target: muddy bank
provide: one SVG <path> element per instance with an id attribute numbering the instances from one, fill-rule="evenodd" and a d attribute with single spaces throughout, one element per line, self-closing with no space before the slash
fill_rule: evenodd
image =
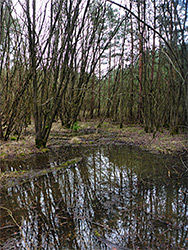
<path id="1" fill-rule="evenodd" d="M 44 153 L 49 150 L 49 149 L 71 144 L 79 146 L 80 145 L 90 146 L 93 145 L 120 144 L 130 145 L 139 147 L 140 149 L 149 151 L 153 153 L 171 154 L 175 154 L 183 152 L 188 152 L 188 139 L 186 134 L 182 133 L 175 135 L 171 135 L 169 131 L 165 130 L 157 132 L 154 137 L 153 133 L 146 133 L 142 127 L 137 125 L 126 125 L 123 129 L 119 129 L 117 125 L 106 122 L 104 122 L 101 128 L 97 128 L 98 122 L 80 122 L 78 131 L 74 131 L 70 129 L 63 128 L 59 122 L 53 124 L 51 133 L 47 144 L 47 148 L 43 149 L 38 149 L 35 147 L 34 128 L 31 124 L 24 133 L 21 138 L 17 143 L 13 137 L 9 142 L 0 141 L 0 159 L 14 159 L 15 157 L 22 158 L 30 156 L 33 154 Z"/>

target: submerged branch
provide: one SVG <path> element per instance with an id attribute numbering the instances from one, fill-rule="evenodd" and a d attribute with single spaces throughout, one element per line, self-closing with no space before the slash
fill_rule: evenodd
<path id="1" fill-rule="evenodd" d="M 81 156 L 80 158 L 75 158 L 67 161 L 58 166 L 52 167 L 46 169 L 38 170 L 32 170 L 26 171 L 28 170 L 17 171 L 6 173 L 1 173 L 0 177 L 0 181 L 1 183 L 0 188 L 5 187 L 13 186 L 19 183 L 24 183 L 30 180 L 31 179 L 42 176 L 53 171 L 65 170 L 72 165 L 78 163 L 82 161 L 82 160 Z"/>
<path id="2" fill-rule="evenodd" d="M 0 206 L 0 209 L 6 210 L 8 213 L 8 214 L 11 218 L 15 224 L 19 229 L 23 238 L 25 245 L 27 250 L 30 250 L 30 248 L 29 248 L 24 235 L 22 228 L 18 223 L 14 217 L 11 210 L 5 207 Z"/>

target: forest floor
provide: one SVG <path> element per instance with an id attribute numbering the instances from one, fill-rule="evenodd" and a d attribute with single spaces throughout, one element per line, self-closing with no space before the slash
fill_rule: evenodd
<path id="1" fill-rule="evenodd" d="M 72 144 L 77 146 L 81 145 L 88 146 L 94 145 L 113 144 L 121 144 L 130 145 L 138 147 L 143 150 L 146 150 L 152 153 L 173 154 L 180 153 L 184 151 L 188 152 L 188 135 L 184 133 L 180 133 L 172 136 L 168 130 L 159 131 L 153 137 L 153 133 L 145 133 L 144 128 L 138 125 L 125 125 L 121 130 L 118 125 L 114 124 L 110 122 L 104 122 L 100 128 L 97 129 L 98 121 L 92 121 L 90 122 L 79 122 L 74 130 L 62 128 L 60 121 L 55 123 L 54 122 L 51 132 L 47 145 L 47 148 L 42 149 L 38 149 L 35 147 L 34 126 L 30 125 L 24 132 L 19 141 L 15 141 L 16 137 L 12 137 L 10 141 L 0 141 L 0 159 L 6 159 L 23 158 L 29 156 L 33 154 L 44 153 L 51 149 L 49 148 L 54 148 Z"/>

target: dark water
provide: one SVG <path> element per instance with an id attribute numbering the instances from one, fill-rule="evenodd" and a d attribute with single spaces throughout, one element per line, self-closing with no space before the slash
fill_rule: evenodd
<path id="1" fill-rule="evenodd" d="M 2 171 L 12 170 L 37 169 L 52 167 L 60 164 L 64 161 L 76 157 L 83 157 L 82 161 L 65 169 L 48 173 L 42 177 L 34 178 L 22 184 L 15 184 L 1 191 L 1 206 L 8 208 L 12 211 L 13 219 L 5 209 L 0 209 L 1 222 L 0 235 L 0 249 L 28 249 L 39 249 L 120 249 L 188 249 L 188 198 L 188 179 L 184 170 L 180 170 L 183 164 L 187 164 L 186 159 L 173 158 L 162 157 L 120 146 L 110 146 L 101 148 L 84 148 L 70 147 L 25 161 L 0 163 Z M 14 224 L 13 217 L 20 226 L 21 230 Z"/>

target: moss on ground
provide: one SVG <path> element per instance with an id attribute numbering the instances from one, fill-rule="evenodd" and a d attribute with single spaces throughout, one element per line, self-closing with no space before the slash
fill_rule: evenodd
<path id="1" fill-rule="evenodd" d="M 38 177 L 39 177 L 53 171 L 57 171 L 65 169 L 70 166 L 79 162 L 83 159 L 81 158 L 77 158 L 66 161 L 58 166 L 52 167 L 46 169 L 38 170 L 37 169 L 33 170 L 25 170 L 15 171 L 11 172 L 11 171 L 0 173 L 0 188 L 3 187 L 8 187 L 13 186 L 19 182 L 20 183 L 24 183 L 33 178 Z"/>

